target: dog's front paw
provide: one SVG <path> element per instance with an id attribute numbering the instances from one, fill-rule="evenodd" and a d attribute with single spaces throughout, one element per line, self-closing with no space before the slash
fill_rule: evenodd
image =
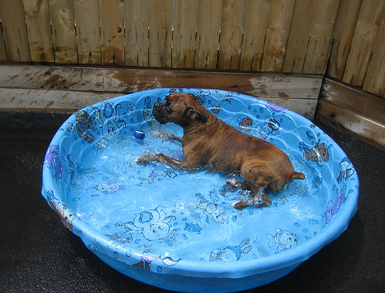
<path id="1" fill-rule="evenodd" d="M 237 180 L 234 178 L 230 178 L 232 179 L 229 179 L 225 182 L 228 184 L 233 187 L 238 187 Z"/>
<path id="2" fill-rule="evenodd" d="M 160 130 L 155 130 L 157 131 L 153 131 L 152 134 L 154 137 L 167 138 L 170 136 L 169 134 L 165 132 Z"/>
<path id="3" fill-rule="evenodd" d="M 140 165 L 145 165 L 150 162 L 155 160 L 156 158 L 156 156 L 152 155 L 146 155 L 144 156 L 139 157 L 136 159 L 136 163 Z"/>
<path id="4" fill-rule="evenodd" d="M 235 202 L 231 205 L 236 209 L 243 209 L 247 207 L 248 205 L 249 207 L 249 203 L 248 202 L 238 201 L 236 202 Z"/>

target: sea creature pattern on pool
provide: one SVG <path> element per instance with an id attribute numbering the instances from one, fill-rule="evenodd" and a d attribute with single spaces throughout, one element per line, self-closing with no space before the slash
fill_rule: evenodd
<path id="1" fill-rule="evenodd" d="M 205 215 L 207 216 L 206 221 L 209 224 L 211 220 L 212 221 L 217 224 L 221 224 L 228 223 L 228 218 L 226 214 L 226 209 L 217 203 L 208 201 L 208 200 L 199 193 L 195 195 L 197 198 L 196 204 L 196 208 L 202 210 Z"/>
<path id="2" fill-rule="evenodd" d="M 44 164 L 48 164 L 55 172 L 55 175 L 57 179 L 61 179 L 62 177 L 62 173 L 64 169 L 64 164 L 60 159 L 58 152 L 59 147 L 56 145 L 50 145 L 44 159 Z"/>
<path id="3" fill-rule="evenodd" d="M 173 238 L 173 232 L 175 232 L 169 222 L 175 221 L 175 216 L 169 216 L 163 211 L 164 207 L 159 206 L 153 210 L 146 210 L 142 212 L 136 214 L 134 220 L 121 224 L 120 226 L 124 227 L 127 231 L 131 231 L 135 233 L 141 233 L 145 239 L 151 241 L 168 238 Z"/>
<path id="4" fill-rule="evenodd" d="M 272 118 L 267 118 L 264 123 L 259 126 L 259 131 L 262 138 L 265 139 L 270 135 L 277 135 L 279 131 L 280 127 L 280 124 L 276 119 Z"/>
<path id="5" fill-rule="evenodd" d="M 95 137 L 89 131 L 91 128 L 92 130 L 95 128 L 93 124 L 93 120 L 91 116 L 84 110 L 82 110 L 75 113 L 76 123 L 76 129 L 79 136 L 80 137 L 86 141 L 86 142 L 91 143 L 94 141 Z"/>
<path id="6" fill-rule="evenodd" d="M 329 224 L 333 216 L 338 213 L 338 212 L 341 207 L 341 206 L 345 200 L 345 194 L 343 190 L 341 189 L 338 194 L 337 197 L 336 202 L 335 200 L 334 204 L 332 200 L 329 201 L 327 205 L 326 210 L 322 215 L 322 216 L 326 217 L 326 223 Z"/>
<path id="7" fill-rule="evenodd" d="M 329 159 L 329 151 L 325 144 L 326 143 L 323 143 L 317 142 L 314 147 L 311 147 L 305 146 L 303 151 L 303 155 L 306 160 L 308 160 L 316 162 L 327 162 Z"/>
<path id="8" fill-rule="evenodd" d="M 122 116 L 122 105 L 118 103 L 118 104 L 114 105 L 109 102 L 102 102 L 101 108 L 94 107 L 92 113 L 94 117 L 94 122 L 98 129 L 102 130 L 102 135 L 111 135 L 116 133 L 120 129 L 126 127 L 126 123 Z"/>
<path id="9" fill-rule="evenodd" d="M 125 185 L 120 185 L 114 180 L 109 180 L 105 183 L 97 184 L 94 186 L 95 189 L 100 191 L 103 193 L 108 194 L 112 194 L 118 191 L 119 190 L 123 190 L 125 189 Z"/>
<path id="10" fill-rule="evenodd" d="M 294 246 L 298 245 L 298 240 L 299 236 L 291 232 L 277 228 L 275 233 L 277 234 L 273 235 L 268 234 L 266 235 L 269 240 L 269 247 L 274 247 L 277 243 L 277 247 L 278 251 L 286 250 Z"/>
<path id="11" fill-rule="evenodd" d="M 346 157 L 340 162 L 339 171 L 337 175 L 337 181 L 340 183 L 343 179 L 346 180 L 355 173 L 355 170 L 352 164 L 348 158 Z"/>
<path id="12" fill-rule="evenodd" d="M 221 249 L 216 249 L 211 252 L 209 259 L 209 261 L 237 261 L 241 258 L 242 254 L 246 254 L 249 253 L 253 246 L 249 245 L 250 240 L 249 238 L 245 238 L 239 245 L 233 246 L 226 246 L 225 248 Z"/>

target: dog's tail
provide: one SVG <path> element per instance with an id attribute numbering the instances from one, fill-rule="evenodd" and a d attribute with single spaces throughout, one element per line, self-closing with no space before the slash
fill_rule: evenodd
<path id="1" fill-rule="evenodd" d="M 293 171 L 292 175 L 291 176 L 291 181 L 295 179 L 299 179 L 304 180 L 305 178 L 305 174 L 300 172 Z"/>

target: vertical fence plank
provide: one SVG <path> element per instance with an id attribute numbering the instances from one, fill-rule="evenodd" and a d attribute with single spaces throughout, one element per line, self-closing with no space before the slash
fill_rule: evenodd
<path id="1" fill-rule="evenodd" d="M 269 17 L 270 4 L 270 0 L 249 0 L 246 11 L 246 15 L 244 37 L 241 55 L 240 66 L 240 70 L 248 70 L 259 71 L 261 68 L 263 48 L 264 46 L 265 38 Z"/>
<path id="2" fill-rule="evenodd" d="M 309 40 L 311 30 L 315 12 L 317 0 L 296 0 L 293 15 L 286 51 L 284 59 L 283 67 L 282 71 L 290 73 L 302 73 L 303 68 Z"/>
<path id="3" fill-rule="evenodd" d="M 176 0 L 175 3 L 174 29 L 173 36 L 172 65 L 172 67 L 177 68 L 193 68 L 194 64 L 195 50 L 196 39 L 197 19 L 198 8 L 199 0 L 192 0 L 186 1 L 180 0 Z"/>
<path id="4" fill-rule="evenodd" d="M 54 49 L 55 59 L 55 63 L 77 63 L 78 59 L 77 57 L 75 29 L 74 16 L 73 4 L 72 0 L 49 0 L 49 7 L 52 25 L 52 33 Z"/>
<path id="5" fill-rule="evenodd" d="M 48 0 L 23 0 L 25 14 L 25 18 L 27 26 L 28 35 L 31 58 L 32 61 L 41 62 L 54 62 L 53 46 L 52 42 L 51 33 Z"/>
<path id="6" fill-rule="evenodd" d="M 150 16 L 149 39 L 149 65 L 153 67 L 171 67 L 171 45 L 172 41 L 173 9 L 173 0 L 150 0 Z"/>
<path id="7" fill-rule="evenodd" d="M 327 74 L 331 77 L 336 78 L 341 80 L 344 72 L 353 35 L 356 24 L 357 19 L 360 9 L 362 0 L 341 0 L 336 19 L 336 22 L 333 31 L 333 42 L 329 59 L 328 66 L 328 70 Z"/>
<path id="8" fill-rule="evenodd" d="M 348 56 L 347 63 L 343 77 L 343 81 L 355 86 L 362 86 L 372 51 L 373 46 L 377 35 L 379 26 L 383 17 L 385 9 L 385 1 L 367 0 L 363 0 L 355 31 L 352 39 L 351 48 Z"/>
<path id="9" fill-rule="evenodd" d="M 111 64 L 124 65 L 124 7 L 125 1 L 117 0 L 111 1 L 100 1 L 101 32 L 101 39 L 102 61 L 103 64 Z"/>
<path id="10" fill-rule="evenodd" d="M 24 13 L 22 0 L 0 0 L 0 15 L 2 19 L 2 23 L 5 45 L 6 43 L 7 56 L 10 61 L 30 61 L 30 54 L 28 40 L 27 31 L 25 23 Z"/>
<path id="11" fill-rule="evenodd" d="M 246 7 L 247 1 L 243 0 L 224 0 L 223 7 L 223 13 L 221 35 L 219 47 L 218 69 L 229 70 L 238 70 L 240 66 L 240 56 L 241 52 L 244 28 L 245 11 Z"/>
<path id="12" fill-rule="evenodd" d="M 79 63 L 84 64 L 101 64 L 100 30 L 99 7 L 99 0 L 74 0 L 74 6 L 76 22 L 77 46 Z"/>
<path id="13" fill-rule="evenodd" d="M 313 24 L 311 32 L 304 65 L 303 73 L 321 74 L 325 73 L 330 50 L 333 29 L 339 5 L 339 0 L 318 0 Z"/>
<path id="14" fill-rule="evenodd" d="M 148 62 L 149 38 L 148 32 L 149 24 L 149 1 L 126 1 L 125 18 L 126 29 L 125 44 L 125 65 L 130 66 L 148 66 Z"/>
<path id="15" fill-rule="evenodd" d="M 3 35 L 3 31 L 1 17 L 0 18 L 0 61 L 7 61 L 8 59 L 6 51 L 4 39 Z"/>
<path id="16" fill-rule="evenodd" d="M 212 0 L 210 1 L 200 1 L 199 8 L 198 22 L 197 33 L 197 40 L 195 60 L 195 67 L 201 69 L 217 69 L 218 52 L 218 48 L 221 24 L 222 14 L 223 0 Z"/>
<path id="17" fill-rule="evenodd" d="M 266 38 L 263 55 L 261 71 L 269 71 L 280 72 L 282 68 L 284 56 L 292 18 L 295 0 L 272 0 L 271 5 L 270 17 L 267 31 Z"/>
<path id="18" fill-rule="evenodd" d="M 382 21 L 375 45 L 375 49 L 373 53 L 368 67 L 367 72 L 363 86 L 363 89 L 368 91 L 377 95 L 383 96 L 385 93 L 385 32 L 385 23 Z"/>

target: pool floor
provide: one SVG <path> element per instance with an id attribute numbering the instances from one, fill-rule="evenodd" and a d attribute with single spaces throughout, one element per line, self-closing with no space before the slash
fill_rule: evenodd
<path id="1" fill-rule="evenodd" d="M 101 138 L 98 147 L 87 153 L 78 165 L 73 166 L 71 182 L 67 203 L 78 218 L 109 239 L 109 246 L 127 247 L 127 254 L 151 255 L 176 262 L 181 259 L 195 261 L 232 261 L 257 259 L 276 254 L 306 242 L 321 232 L 325 225 L 326 218 L 324 214 L 329 198 L 321 192 L 322 182 L 315 182 L 316 174 L 303 158 L 291 158 L 295 169 L 305 173 L 306 180 L 296 180 L 286 186 L 282 192 L 269 195 L 273 202 L 271 208 L 251 208 L 238 210 L 230 206 L 236 201 L 251 198 L 247 192 L 232 189 L 225 183 L 228 178 L 242 179 L 239 174 L 221 174 L 207 169 L 194 173 L 185 173 L 160 163 L 149 163 L 145 167 L 136 163 L 136 159 L 142 155 L 162 152 L 177 159 L 183 159 L 182 148 L 179 143 L 158 137 L 159 127 L 145 129 L 146 136 L 144 140 L 139 140 L 131 136 L 122 136 Z M 160 129 L 167 133 L 178 133 L 181 137 L 181 128 L 172 124 L 168 124 Z"/>

